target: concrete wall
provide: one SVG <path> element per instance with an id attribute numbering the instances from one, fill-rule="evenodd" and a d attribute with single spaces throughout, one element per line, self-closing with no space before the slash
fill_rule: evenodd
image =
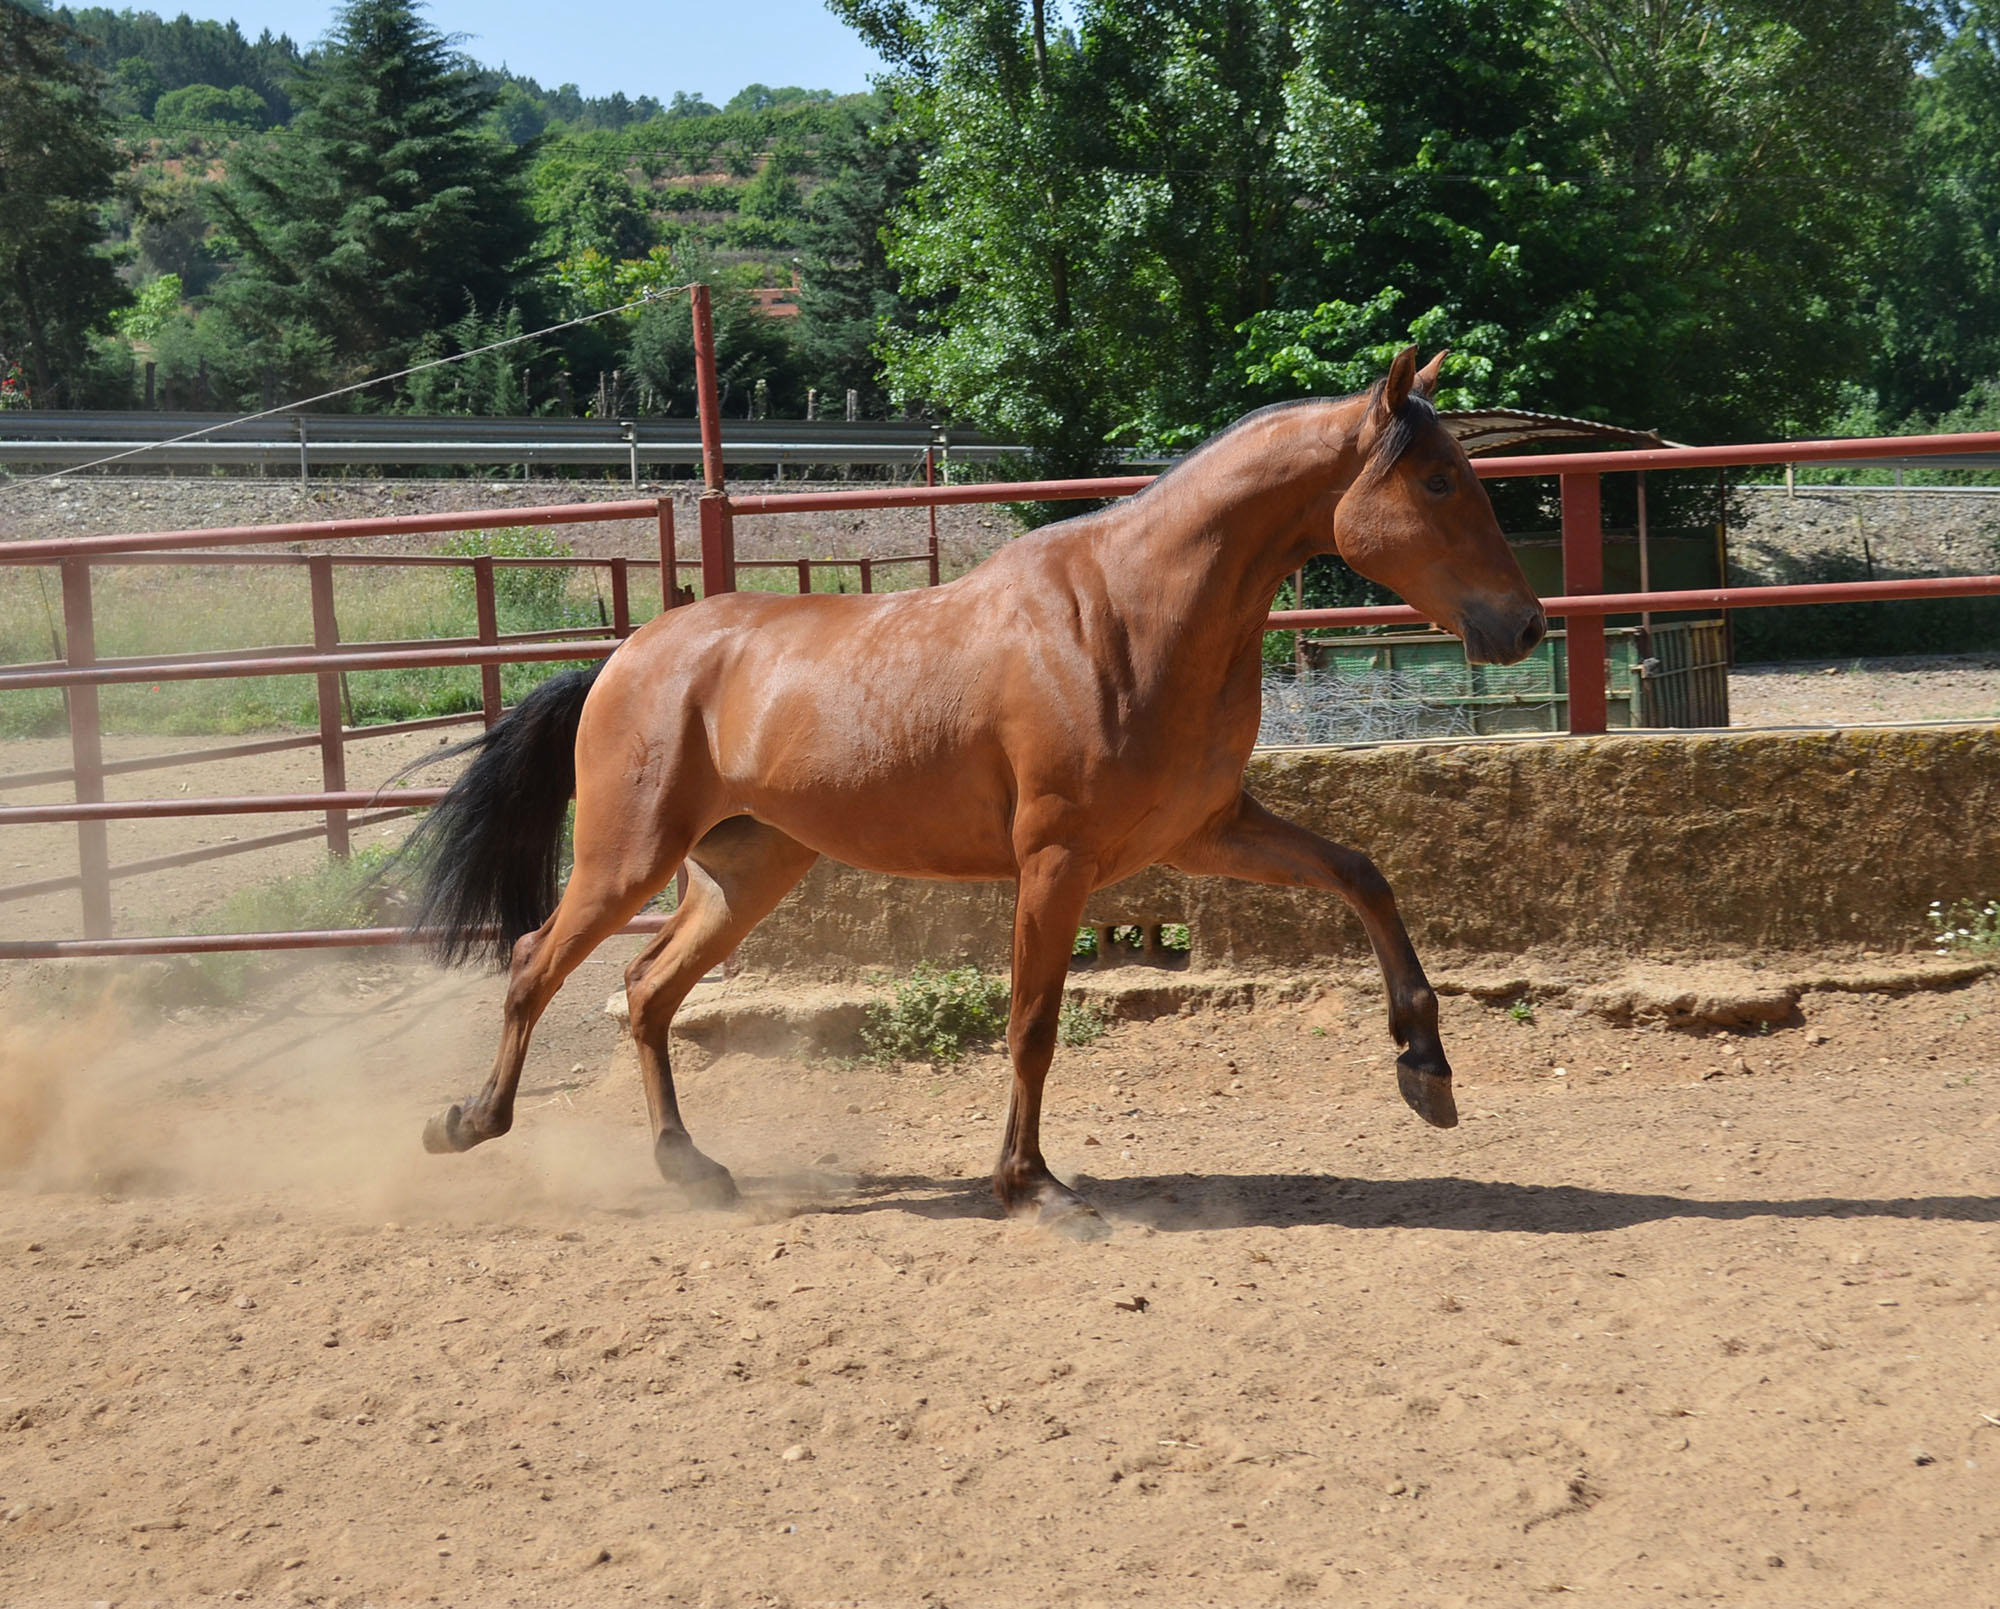
<path id="1" fill-rule="evenodd" d="M 2000 897 L 2000 724 L 1799 733 L 1693 733 L 1391 745 L 1373 749 L 1277 751 L 1256 756 L 1246 779 L 1253 794 L 1278 813 L 1373 856 L 1393 886 L 1420 951 L 1507 954 L 1526 947 L 1621 952 L 1798 950 L 1837 943 L 1920 948 L 1929 901 Z M 899 882 L 823 862 L 743 946 L 751 967 L 839 974 L 963 956 L 1001 967 L 1007 958 L 1012 888 Z M 1366 957 L 1365 939 L 1337 896 L 1151 872 L 1099 893 L 1086 914 L 1090 922 L 1187 922 L 1195 970 Z"/>

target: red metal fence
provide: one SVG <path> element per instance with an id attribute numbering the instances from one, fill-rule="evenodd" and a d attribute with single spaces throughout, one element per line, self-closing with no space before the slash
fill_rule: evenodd
<path id="1" fill-rule="evenodd" d="M 0 943 L 0 958 L 20 959 L 388 945 L 407 941 L 404 929 L 139 937 L 113 936 L 111 886 L 115 879 L 322 836 L 335 854 L 346 854 L 352 830 L 436 802 L 443 789 L 397 789 L 392 800 L 347 788 L 345 746 L 374 736 L 499 718 L 501 665 L 606 658 L 632 629 L 631 570 L 656 570 L 663 609 L 683 601 L 670 498 L 528 508 L 0 543 L 0 565 L 58 566 L 65 628 L 63 659 L 0 668 L 0 692 L 61 686 L 67 695 L 72 766 L 0 778 L 0 789 L 73 782 L 73 803 L 0 807 L 0 824 L 75 823 L 78 872 L 0 888 L 0 903 L 74 889 L 81 895 L 84 938 Z M 1569 731 L 1588 735 L 1606 730 L 1603 617 L 1614 614 L 2000 594 L 2000 575 L 1602 595 L 1601 479 L 1604 474 L 2000 452 L 2000 432 L 1963 435 L 1582 453 L 1475 461 L 1480 477 L 1556 477 L 1561 487 L 1564 595 L 1544 602 L 1569 627 Z M 925 486 L 732 496 L 724 481 L 707 288 L 693 292 L 704 465 L 698 565 L 703 596 L 734 590 L 739 568 L 795 568 L 802 593 L 819 567 L 857 568 L 866 593 L 880 564 L 925 564 L 928 585 L 940 582 L 935 509 L 946 505 L 1111 498 L 1138 492 L 1154 477 L 937 486 L 928 461 Z M 305 567 L 312 597 L 313 643 L 219 653 L 100 659 L 96 654 L 91 578 L 95 567 L 162 564 L 249 564 Z M 318 732 L 108 763 L 103 759 L 97 689 L 110 684 L 292 674 L 316 677 Z M 334 571 L 355 565 L 456 566 L 472 570 L 477 636 L 410 643 L 341 643 L 335 607 Z M 229 548 L 633 520 L 654 523 L 657 559 L 322 553 L 227 553 Z M 923 506 L 932 512 L 927 552 L 844 560 L 736 560 L 735 515 L 894 508 Z M 324 787 L 318 793 L 106 802 L 108 776 L 318 746 Z M 339 677 L 348 671 L 476 665 L 483 681 L 480 712 L 362 727 L 343 724 Z M 500 634 L 493 574 L 504 566 L 596 567 L 611 581 L 609 618 L 601 629 Z M 116 820 L 311 813 L 323 823 L 113 867 L 105 825 Z M 1280 611 L 1269 618 L 1273 630 L 1422 622 L 1415 610 L 1399 607 Z M 631 930 L 657 929 L 658 917 L 638 920 Z"/>

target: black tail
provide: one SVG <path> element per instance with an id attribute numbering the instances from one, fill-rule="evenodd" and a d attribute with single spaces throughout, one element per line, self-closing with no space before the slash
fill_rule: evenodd
<path id="1" fill-rule="evenodd" d="M 426 947 L 446 966 L 478 958 L 507 964 L 516 939 L 542 926 L 557 904 L 562 841 L 567 809 L 575 787 L 575 742 L 584 701 L 603 666 L 556 675 L 538 686 L 488 732 L 448 753 L 479 752 L 471 765 L 413 833 L 401 853 L 420 867 L 420 890 L 412 927 L 424 931 Z"/>

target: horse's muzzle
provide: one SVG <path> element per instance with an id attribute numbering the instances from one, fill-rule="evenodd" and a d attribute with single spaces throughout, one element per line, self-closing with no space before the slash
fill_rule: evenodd
<path id="1" fill-rule="evenodd" d="M 1537 603 L 1521 611 L 1468 612 L 1459 629 L 1468 659 L 1474 663 L 1507 665 L 1521 661 L 1543 640 L 1547 632 L 1547 618 Z"/>

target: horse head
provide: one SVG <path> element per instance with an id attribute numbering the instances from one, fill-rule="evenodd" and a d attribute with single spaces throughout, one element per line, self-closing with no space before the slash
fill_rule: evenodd
<path id="1" fill-rule="evenodd" d="M 1365 467 L 1336 507 L 1334 542 L 1344 560 L 1360 574 L 1391 589 L 1438 626 L 1460 637 L 1472 662 L 1508 664 L 1524 658 L 1546 635 L 1547 620 L 1498 524 L 1490 502 L 1459 442 L 1439 423 L 1432 399 L 1443 353 L 1419 372 L 1413 346 L 1398 354 L 1387 377 L 1368 396 L 1359 441 Z"/>

